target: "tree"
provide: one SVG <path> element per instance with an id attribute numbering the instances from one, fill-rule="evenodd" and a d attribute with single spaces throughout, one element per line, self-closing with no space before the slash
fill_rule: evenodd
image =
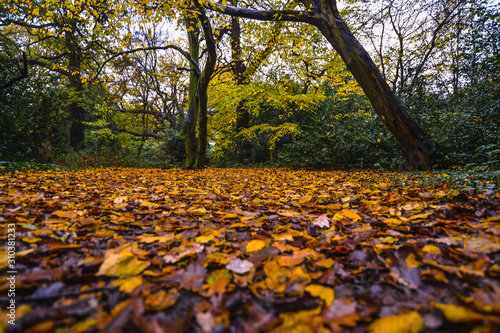
<path id="1" fill-rule="evenodd" d="M 291 21 L 307 23 L 316 26 L 340 56 L 359 84 L 370 101 L 374 109 L 394 136 L 412 164 L 421 168 L 428 169 L 435 152 L 434 146 L 429 136 L 417 122 L 411 117 L 398 100 L 369 55 L 354 36 L 340 15 L 336 1 L 321 0 L 317 1 L 309 0 L 301 0 L 300 3 L 304 6 L 299 10 L 259 10 L 227 6 L 219 3 L 204 3 L 208 8 L 228 15 L 266 21 Z"/>
<path id="2" fill-rule="evenodd" d="M 201 169 L 205 167 L 206 152 L 208 141 L 207 123 L 208 93 L 209 84 L 215 69 L 217 59 L 216 48 L 216 42 L 214 38 L 211 24 L 207 16 L 204 8 L 195 0 L 185 13 L 185 20 L 188 33 L 189 47 L 191 57 L 197 62 L 199 62 L 200 36 L 200 25 L 204 35 L 207 52 L 207 58 L 203 70 L 196 74 L 192 65 L 188 93 L 189 107 L 183 128 L 183 134 L 186 151 L 186 167 L 189 168 Z M 198 131 L 198 140 L 196 143 L 196 124 Z"/>
<path id="3" fill-rule="evenodd" d="M 82 150 L 85 146 L 85 128 L 83 123 L 85 119 L 85 109 L 82 101 L 84 89 L 90 78 L 84 71 L 91 71 L 94 65 L 100 58 L 99 52 L 103 50 L 102 45 L 107 43 L 107 36 L 112 36 L 118 27 L 118 16 L 113 8 L 117 4 L 94 0 L 83 2 L 65 1 L 61 2 L 43 1 L 8 1 L 4 3 L 0 24 L 3 38 L 8 38 L 13 31 L 16 35 L 15 42 L 18 49 L 23 50 L 28 55 L 21 74 L 23 78 L 28 76 L 27 65 L 37 66 L 66 77 L 68 81 L 68 88 L 73 92 L 73 97 L 68 107 L 71 118 L 70 139 L 70 145 L 75 151 Z"/>
<path id="4" fill-rule="evenodd" d="M 133 52 L 119 55 L 111 61 L 110 72 L 106 74 L 112 83 L 108 88 L 113 94 L 109 107 L 122 121 L 115 126 L 117 131 L 140 139 L 140 144 L 137 151 L 137 157 L 141 154 L 142 150 L 148 139 L 157 139 L 167 140 L 167 132 L 177 138 L 180 133 L 185 116 L 184 109 L 187 94 L 184 82 L 186 78 L 185 71 L 178 70 L 186 63 L 185 55 L 189 57 L 188 61 L 193 61 L 193 66 L 197 67 L 197 63 L 192 60 L 187 52 L 181 49 L 173 49 L 172 45 L 166 45 L 171 36 L 165 33 L 164 25 L 150 24 L 142 31 L 133 31 L 134 41 L 127 47 L 130 52 L 134 50 L 132 45 L 137 43 L 145 46 Z M 179 150 L 169 146 L 167 150 Z M 168 52 L 169 48 L 177 52 Z"/>
<path id="5" fill-rule="evenodd" d="M 371 44 L 375 57 L 376 62 L 381 69 L 383 76 L 388 82 L 399 99 L 404 101 L 414 93 L 418 84 L 429 71 L 440 62 L 446 58 L 450 58 L 450 51 L 445 49 L 453 39 L 451 35 L 453 27 L 466 8 L 469 1 L 460 0 L 444 2 L 440 0 L 422 1 L 411 1 L 386 0 L 375 3 L 357 3 L 352 5 L 352 25 L 357 26 L 358 33 Z"/>
<path id="6" fill-rule="evenodd" d="M 237 85 L 243 85 L 248 84 L 259 67 L 267 59 L 274 49 L 278 36 L 283 25 L 282 22 L 277 22 L 270 32 L 267 40 L 262 44 L 266 46 L 256 53 L 251 60 L 246 63 L 243 58 L 243 52 L 241 44 L 241 26 L 238 17 L 235 16 L 231 18 L 231 42 L 232 70 L 235 81 Z M 237 135 L 236 152 L 237 163 L 242 164 L 250 159 L 252 146 L 245 135 Z M 243 130 L 249 128 L 250 122 L 250 111 L 244 107 L 242 102 L 235 108 L 236 120 L 236 132 L 239 133 Z M 232 0 L 232 6 L 237 6 L 238 0 Z"/>

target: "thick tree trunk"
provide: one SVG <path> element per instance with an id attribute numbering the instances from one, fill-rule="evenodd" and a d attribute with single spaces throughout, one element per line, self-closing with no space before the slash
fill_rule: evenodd
<path id="1" fill-rule="evenodd" d="M 323 0 L 322 5 L 318 14 L 322 21 L 317 25 L 322 33 L 339 54 L 352 74 L 367 96 L 376 112 L 394 136 L 408 157 L 409 161 L 413 166 L 425 169 L 429 169 L 431 157 L 435 151 L 432 142 L 427 134 L 402 106 L 382 76 L 369 55 L 353 35 L 345 23 L 341 18 L 334 2 Z"/>
<path id="2" fill-rule="evenodd" d="M 83 123 L 85 115 L 85 111 L 83 107 L 79 105 L 80 104 L 76 102 L 72 102 L 69 107 L 71 117 L 70 138 L 70 145 L 75 151 L 79 151 L 85 149 L 85 127 Z"/>
<path id="3" fill-rule="evenodd" d="M 183 126 L 182 130 L 183 134 L 184 144 L 186 152 L 186 168 L 191 169 L 195 167 L 197 147 L 196 140 L 196 127 L 199 115 L 199 103 L 197 91 L 198 91 L 198 77 L 195 72 L 193 63 L 190 65 L 191 71 L 188 92 L 188 100 L 189 106 Z M 197 26 L 197 20 L 193 18 L 186 19 L 186 25 L 188 32 L 189 50 L 191 58 L 197 63 L 199 62 L 199 29 Z"/>

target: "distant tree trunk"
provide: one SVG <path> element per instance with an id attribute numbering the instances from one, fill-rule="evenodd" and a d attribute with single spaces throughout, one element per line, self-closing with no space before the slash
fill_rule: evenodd
<path id="1" fill-rule="evenodd" d="M 196 158 L 195 169 L 201 169 L 205 167 L 206 152 L 208 143 L 207 122 L 208 98 L 208 88 L 216 63 L 216 46 L 210 22 L 206 15 L 204 7 L 197 4 L 198 15 L 204 35 L 208 53 L 207 60 L 203 71 L 198 81 L 199 118 L 198 129 L 198 146 Z"/>
<path id="2" fill-rule="evenodd" d="M 195 73 L 193 64 L 190 64 L 191 71 L 190 76 L 188 92 L 188 103 L 189 105 L 182 131 L 186 153 L 186 168 L 191 169 L 195 167 L 197 147 L 196 140 L 196 127 L 199 115 L 199 101 L 197 92 L 198 90 L 198 81 L 199 77 Z M 191 58 L 197 63 L 199 63 L 199 35 L 200 31 L 197 25 L 198 20 L 195 18 L 186 18 L 186 25 L 188 33 L 189 51 Z"/>
<path id="3" fill-rule="evenodd" d="M 429 170 L 431 159 L 436 151 L 429 136 L 402 106 L 366 51 L 356 39 L 339 14 L 335 0 L 300 0 L 308 10 L 297 11 L 289 10 L 274 10 L 264 11 L 226 6 L 219 4 L 211 4 L 209 8 L 228 15 L 268 21 L 289 21 L 302 22 L 316 26 L 322 33 L 341 57 L 352 74 L 370 101 L 375 111 L 394 136 L 407 156 L 409 161 L 413 166 Z"/>
<path id="4" fill-rule="evenodd" d="M 69 77 L 68 75 L 70 89 L 75 93 L 76 99 L 69 106 L 69 110 L 71 119 L 70 136 L 70 145 L 75 151 L 79 151 L 85 149 L 85 127 L 83 123 L 85 119 L 85 110 L 79 101 L 84 90 L 80 72 L 81 70 L 81 51 L 75 39 L 76 38 L 75 25 L 73 24 L 70 31 L 66 31 L 66 42 L 69 53 L 69 60 L 68 67 Z"/>
<path id="5" fill-rule="evenodd" d="M 248 83 L 248 78 L 245 72 L 247 69 L 242 59 L 241 40 L 241 29 L 238 17 L 232 17 L 231 24 L 231 45 L 233 68 L 233 73 L 237 85 L 244 85 Z M 249 141 L 242 137 L 237 136 L 236 153 L 238 166 L 250 161 L 252 147 Z M 239 133 L 243 129 L 248 128 L 250 123 L 250 113 L 245 107 L 243 101 L 237 105 L 235 112 L 236 112 L 236 133 Z M 232 5 L 237 6 L 237 0 L 232 0 Z"/>

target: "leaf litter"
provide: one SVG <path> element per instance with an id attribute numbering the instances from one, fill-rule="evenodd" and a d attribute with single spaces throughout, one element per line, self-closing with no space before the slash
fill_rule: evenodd
<path id="1" fill-rule="evenodd" d="M 326 332 L 335 331 L 358 332 L 497 332 L 500 328 L 500 192 L 478 193 L 454 190 L 445 184 L 430 187 L 420 180 L 427 174 L 393 174 L 374 172 L 322 172 L 269 169 L 208 169 L 201 171 L 122 169 L 102 169 L 77 172 L 34 172 L 0 176 L 1 270 L 8 272 L 7 233 L 9 223 L 16 225 L 16 325 L 9 325 L 6 307 L 1 308 L 0 332 Z M 2 305 L 8 303 L 9 281 L 3 280 L 0 285 Z"/>

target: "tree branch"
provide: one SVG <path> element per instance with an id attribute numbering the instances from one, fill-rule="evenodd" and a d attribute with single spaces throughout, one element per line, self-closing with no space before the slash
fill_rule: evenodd
<path id="1" fill-rule="evenodd" d="M 119 108 L 117 109 L 113 109 L 113 111 L 115 111 L 123 113 L 142 114 L 147 114 L 155 116 L 155 118 L 158 117 L 163 118 L 164 115 L 160 112 L 156 111 L 150 111 L 141 109 L 139 110 L 130 110 Z"/>
<path id="2" fill-rule="evenodd" d="M 162 137 L 162 136 L 155 133 L 137 133 L 123 129 L 119 129 L 118 131 L 122 133 L 124 133 L 139 137 L 147 138 L 152 137 L 150 138 L 161 139 Z"/>
<path id="3" fill-rule="evenodd" d="M 50 64 L 39 60 L 32 60 L 28 59 L 27 62 L 29 64 L 33 65 L 37 65 L 66 76 L 68 77 L 70 76 L 70 72 L 62 69 L 51 66 Z"/>
<path id="4" fill-rule="evenodd" d="M 39 56 L 42 58 L 46 60 L 56 60 L 69 55 L 71 54 L 68 52 L 63 52 L 57 55 L 51 56 L 50 57 L 48 56 Z"/>
<path id="5" fill-rule="evenodd" d="M 193 66 L 197 76 L 201 76 L 201 72 L 198 63 L 191 57 L 189 53 L 183 50 L 179 47 L 175 45 L 170 44 L 170 45 L 163 46 L 145 47 L 119 52 L 115 54 L 108 59 L 103 62 L 97 72 L 94 76 L 94 78 L 98 76 L 102 71 L 107 63 L 116 58 L 120 56 L 129 54 L 141 51 L 156 50 L 161 50 L 174 49 L 181 53 Z"/>
<path id="6" fill-rule="evenodd" d="M 320 22 L 320 18 L 310 11 L 306 10 L 302 11 L 290 10 L 270 10 L 266 11 L 244 8 L 228 6 L 218 3 L 212 4 L 210 2 L 204 6 L 209 9 L 220 13 L 237 17 L 245 18 L 263 21 L 287 21 L 308 23 L 317 26 Z"/>
<path id="7" fill-rule="evenodd" d="M 43 28 L 54 26 L 53 23 L 49 23 L 38 25 L 31 24 L 21 21 L 19 21 L 7 19 L 0 24 L 0 26 L 7 26 L 11 24 L 28 28 L 38 29 Z"/>

